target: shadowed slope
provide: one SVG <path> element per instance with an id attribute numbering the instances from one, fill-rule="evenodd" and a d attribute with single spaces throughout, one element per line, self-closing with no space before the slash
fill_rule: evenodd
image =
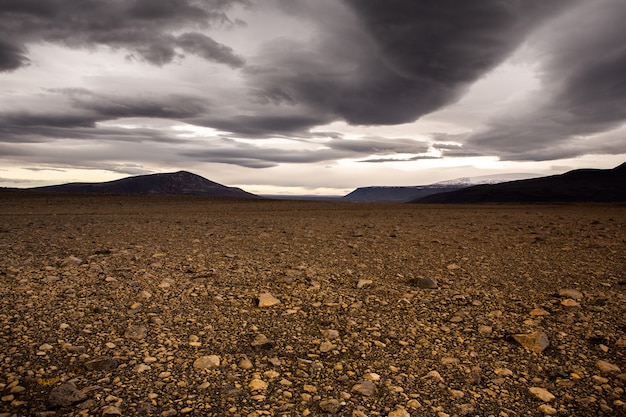
<path id="1" fill-rule="evenodd" d="M 34 188 L 43 191 L 97 193 L 134 194 L 177 194 L 200 195 L 227 198 L 257 198 L 257 196 L 235 187 L 228 187 L 206 179 L 198 175 L 185 171 L 181 171 L 173 173 L 165 173 L 135 176 L 112 181 L 97 183 L 74 183 Z"/>
<path id="2" fill-rule="evenodd" d="M 581 169 L 568 172 L 560 175 L 489 185 L 481 185 L 470 187 L 455 191 L 428 196 L 414 200 L 415 203 L 473 203 L 496 202 L 626 202 L 626 163 L 615 168 L 606 170 L 596 169 Z"/>

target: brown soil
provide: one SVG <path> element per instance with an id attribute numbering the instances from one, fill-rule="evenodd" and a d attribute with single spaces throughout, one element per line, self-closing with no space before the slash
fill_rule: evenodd
<path id="1" fill-rule="evenodd" d="M 626 205 L 566 205 L 432 206 L 273 201 L 226 201 L 192 197 L 60 195 L 2 191 L 0 201 L 0 416 L 106 415 L 289 416 L 329 414 L 355 416 L 427 416 L 626 415 Z M 550 342 L 541 354 L 524 348 L 512 335 L 543 332 Z M 69 382 L 80 392 L 63 406 L 52 400 L 51 391 Z M 281 304 L 258 308 L 258 297 L 265 292 L 273 295 Z M 438 289 L 419 289 L 419 278 L 431 278 L 438 282 Z M 196 359 L 213 354 L 204 370 Z"/>

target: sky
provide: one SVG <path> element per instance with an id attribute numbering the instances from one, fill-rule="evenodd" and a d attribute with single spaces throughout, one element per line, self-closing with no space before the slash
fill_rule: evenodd
<path id="1" fill-rule="evenodd" d="M 626 161 L 626 1 L 619 0 L 0 0 L 0 187 L 29 187 L 78 181 L 106 181 L 134 175 L 187 170 L 211 180 L 259 194 L 345 194 L 358 187 L 376 185 L 421 185 L 462 177 L 514 173 L 552 175 L 578 168 L 611 168 Z"/>

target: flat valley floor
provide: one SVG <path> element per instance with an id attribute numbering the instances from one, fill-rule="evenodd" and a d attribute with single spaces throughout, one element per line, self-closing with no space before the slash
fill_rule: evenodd
<path id="1" fill-rule="evenodd" d="M 229 201 L 190 197 L 38 194 L 0 190 L 0 416 L 114 416 L 118 415 L 269 416 L 339 415 L 344 416 L 626 416 L 626 205 L 517 205 L 438 206 L 277 201 Z"/>

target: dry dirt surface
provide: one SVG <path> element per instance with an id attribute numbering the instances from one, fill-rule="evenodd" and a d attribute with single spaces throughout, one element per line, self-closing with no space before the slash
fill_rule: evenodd
<path id="1" fill-rule="evenodd" d="M 224 201 L 190 197 L 62 195 L 4 191 L 0 192 L 0 416 L 308 416 L 564 416 L 626 416 L 626 205 L 436 206 L 274 201 Z"/>

